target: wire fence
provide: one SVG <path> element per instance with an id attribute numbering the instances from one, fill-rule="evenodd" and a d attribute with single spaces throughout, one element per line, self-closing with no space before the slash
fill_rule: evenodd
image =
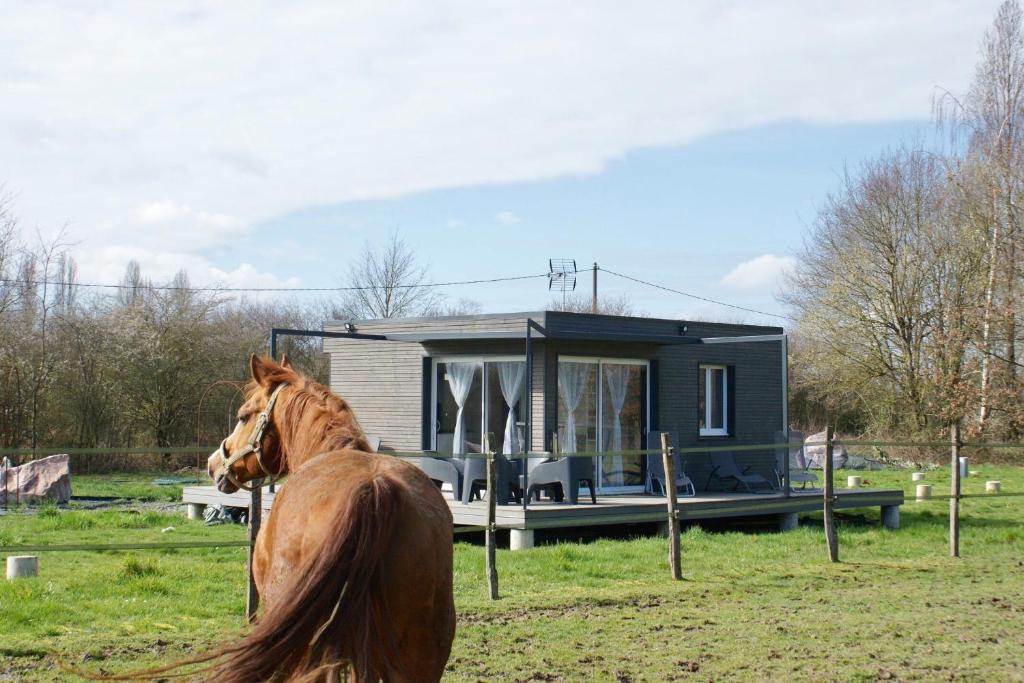
<path id="1" fill-rule="evenodd" d="M 829 560 L 838 561 L 838 537 L 835 531 L 835 507 L 845 493 L 835 489 L 835 449 L 873 449 L 870 454 L 883 455 L 878 449 L 930 450 L 930 460 L 935 460 L 935 449 L 949 450 L 948 478 L 944 468 L 923 465 L 924 461 L 870 460 L 867 469 L 851 469 L 846 490 L 864 487 L 864 480 L 879 472 L 922 470 L 912 481 L 875 481 L 867 490 L 897 490 L 900 494 L 899 503 L 912 496 L 916 502 L 950 502 L 950 553 L 959 556 L 960 510 L 962 500 L 1024 497 L 1024 491 L 1003 490 L 997 482 L 986 482 L 987 492 L 965 492 L 962 477 L 970 476 L 961 453 L 982 453 L 1003 450 L 1021 452 L 1024 444 L 1001 442 L 960 442 L 958 430 L 949 441 L 839 440 L 828 430 L 825 439 L 748 444 L 671 446 L 666 432 L 661 448 L 559 452 L 555 434 L 553 450 L 501 455 L 486 447 L 494 438 L 484 438 L 483 452 L 455 454 L 424 450 L 382 450 L 381 454 L 408 459 L 486 461 L 486 484 L 482 496 L 487 506 L 486 523 L 453 527 L 453 536 L 484 532 L 487 557 L 487 571 L 492 597 L 497 597 L 496 538 L 496 507 L 498 475 L 502 462 L 518 463 L 523 508 L 527 507 L 531 462 L 556 462 L 568 459 L 641 459 L 641 470 L 649 472 L 660 467 L 665 482 L 678 482 L 701 456 L 712 458 L 714 454 L 768 454 L 738 471 L 770 473 L 775 477 L 761 476 L 775 485 L 767 493 L 777 498 L 798 497 L 802 500 L 820 496 Z M 0 555 L 42 552 L 131 551 L 253 547 L 254 533 L 249 539 L 241 540 L 118 543 L 0 544 Z M 150 456 L 154 454 L 189 455 L 208 454 L 215 450 L 214 446 L 0 449 L 0 458 L 33 459 L 56 454 L 68 454 L 81 458 Z M 671 570 L 674 578 L 681 578 L 680 522 L 688 520 L 677 486 L 662 486 L 665 503 L 664 522 L 669 532 Z M 811 448 L 824 448 L 824 458 L 817 468 L 794 456 L 795 451 L 804 454 Z M 797 483 L 812 471 L 817 483 L 810 488 L 796 488 Z M 602 523 L 623 523 L 636 519 L 627 515 L 602 517 Z M 712 515 L 728 506 L 705 505 L 704 512 Z M 0 482 L 6 495 L 9 483 L 0 466 Z M 934 491 L 934 486 L 950 485 L 949 494 Z M 708 491 L 705 486 L 705 498 L 729 491 Z M 650 492 L 652 479 L 648 476 L 644 491 Z M 598 485 L 591 474 L 590 486 Z M 736 479 L 737 490 L 743 481 Z"/>

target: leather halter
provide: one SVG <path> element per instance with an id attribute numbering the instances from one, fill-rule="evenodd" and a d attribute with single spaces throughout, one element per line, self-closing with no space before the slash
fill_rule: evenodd
<path id="1" fill-rule="evenodd" d="M 274 475 L 265 465 L 262 458 L 262 440 L 270 423 L 270 416 L 280 392 L 287 384 L 282 382 L 274 389 L 264 410 L 258 415 L 256 425 L 250 437 L 248 444 L 229 456 L 226 455 L 225 445 L 228 438 L 223 439 L 216 453 L 222 457 L 222 463 L 215 476 L 218 480 L 222 475 L 237 487 L 248 491 L 252 491 L 262 486 L 262 477 L 252 486 L 247 486 L 235 477 L 231 470 L 231 465 L 252 453 L 255 453 L 257 461 L 263 473 L 272 480 L 281 473 Z"/>

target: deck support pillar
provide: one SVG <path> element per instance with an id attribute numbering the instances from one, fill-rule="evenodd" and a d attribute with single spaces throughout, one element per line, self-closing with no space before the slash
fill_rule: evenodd
<path id="1" fill-rule="evenodd" d="M 535 544 L 534 537 L 534 530 L 530 529 L 510 529 L 510 550 L 517 550 L 533 548 Z"/>
<path id="2" fill-rule="evenodd" d="M 202 520 L 206 505 L 198 503 L 189 503 L 187 506 L 187 518 L 190 520 Z"/>
<path id="3" fill-rule="evenodd" d="M 779 514 L 779 529 L 781 532 L 792 531 L 798 528 L 799 524 L 799 514 L 796 512 L 790 512 L 786 513 Z"/>
<path id="4" fill-rule="evenodd" d="M 881 508 L 881 513 L 882 523 L 885 528 L 892 529 L 899 529 L 900 525 L 900 509 L 899 505 L 883 505 Z"/>

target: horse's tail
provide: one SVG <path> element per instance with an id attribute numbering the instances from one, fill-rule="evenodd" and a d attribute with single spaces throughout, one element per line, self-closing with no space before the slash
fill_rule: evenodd
<path id="1" fill-rule="evenodd" d="M 210 679 L 227 683 L 247 683 L 285 674 L 289 680 L 335 680 L 349 666 L 358 682 L 406 677 L 398 668 L 395 636 L 390 624 L 382 575 L 382 561 L 392 541 L 402 497 L 401 485 L 379 470 L 353 489 L 350 498 L 337 506 L 332 530 L 321 550 L 294 573 L 296 577 L 271 612 L 267 612 L 245 638 L 220 650 L 219 665 Z"/>
<path id="2" fill-rule="evenodd" d="M 157 668 L 114 675 L 94 674 L 60 663 L 66 670 L 94 680 L 135 680 L 143 678 L 204 675 L 219 683 L 249 683 L 283 677 L 290 681 L 336 681 L 346 669 L 354 670 L 357 683 L 408 679 L 398 662 L 396 638 L 388 620 L 387 597 L 382 578 L 382 561 L 393 538 L 402 498 L 401 485 L 378 470 L 352 489 L 351 496 L 336 506 L 331 530 L 320 551 L 299 568 L 273 610 L 265 613 L 249 634 L 212 652 Z M 178 672 L 182 667 L 202 663 L 209 665 L 193 672 Z"/>

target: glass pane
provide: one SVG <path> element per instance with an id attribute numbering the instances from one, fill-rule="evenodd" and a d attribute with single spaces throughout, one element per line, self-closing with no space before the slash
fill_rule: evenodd
<path id="1" fill-rule="evenodd" d="M 720 368 L 713 368 L 711 371 L 711 389 L 709 398 L 711 411 L 711 422 L 710 427 L 713 429 L 724 429 L 724 424 L 723 405 L 722 401 L 723 395 L 724 370 Z"/>
<path id="2" fill-rule="evenodd" d="M 589 363 L 558 361 L 558 427 L 559 447 L 562 453 L 597 451 L 597 404 L 596 363 Z"/>
<path id="3" fill-rule="evenodd" d="M 437 363 L 437 419 L 436 450 L 445 453 L 466 453 L 481 452 L 482 432 L 482 371 L 479 363 L 453 363 Z M 460 412 L 460 398 L 461 400 L 461 421 L 459 420 Z"/>
<path id="4" fill-rule="evenodd" d="M 639 450 L 643 448 L 643 435 L 646 423 L 645 393 L 646 375 L 644 366 L 606 362 L 602 364 L 602 403 L 601 410 L 603 451 Z M 603 486 L 624 486 L 643 485 L 643 457 L 638 455 L 627 456 L 611 455 L 602 457 L 601 476 Z"/>
<path id="5" fill-rule="evenodd" d="M 706 417 L 706 380 L 707 368 L 700 367 L 698 374 L 698 415 L 699 429 L 703 430 L 707 428 Z"/>
<path id="6" fill-rule="evenodd" d="M 524 409 L 526 397 L 525 361 L 500 361 L 485 363 L 486 377 L 486 415 L 487 431 L 494 434 L 495 441 L 492 447 L 498 452 L 506 455 L 523 452 L 525 435 Z M 512 404 L 511 412 L 509 406 L 510 399 Z"/>

